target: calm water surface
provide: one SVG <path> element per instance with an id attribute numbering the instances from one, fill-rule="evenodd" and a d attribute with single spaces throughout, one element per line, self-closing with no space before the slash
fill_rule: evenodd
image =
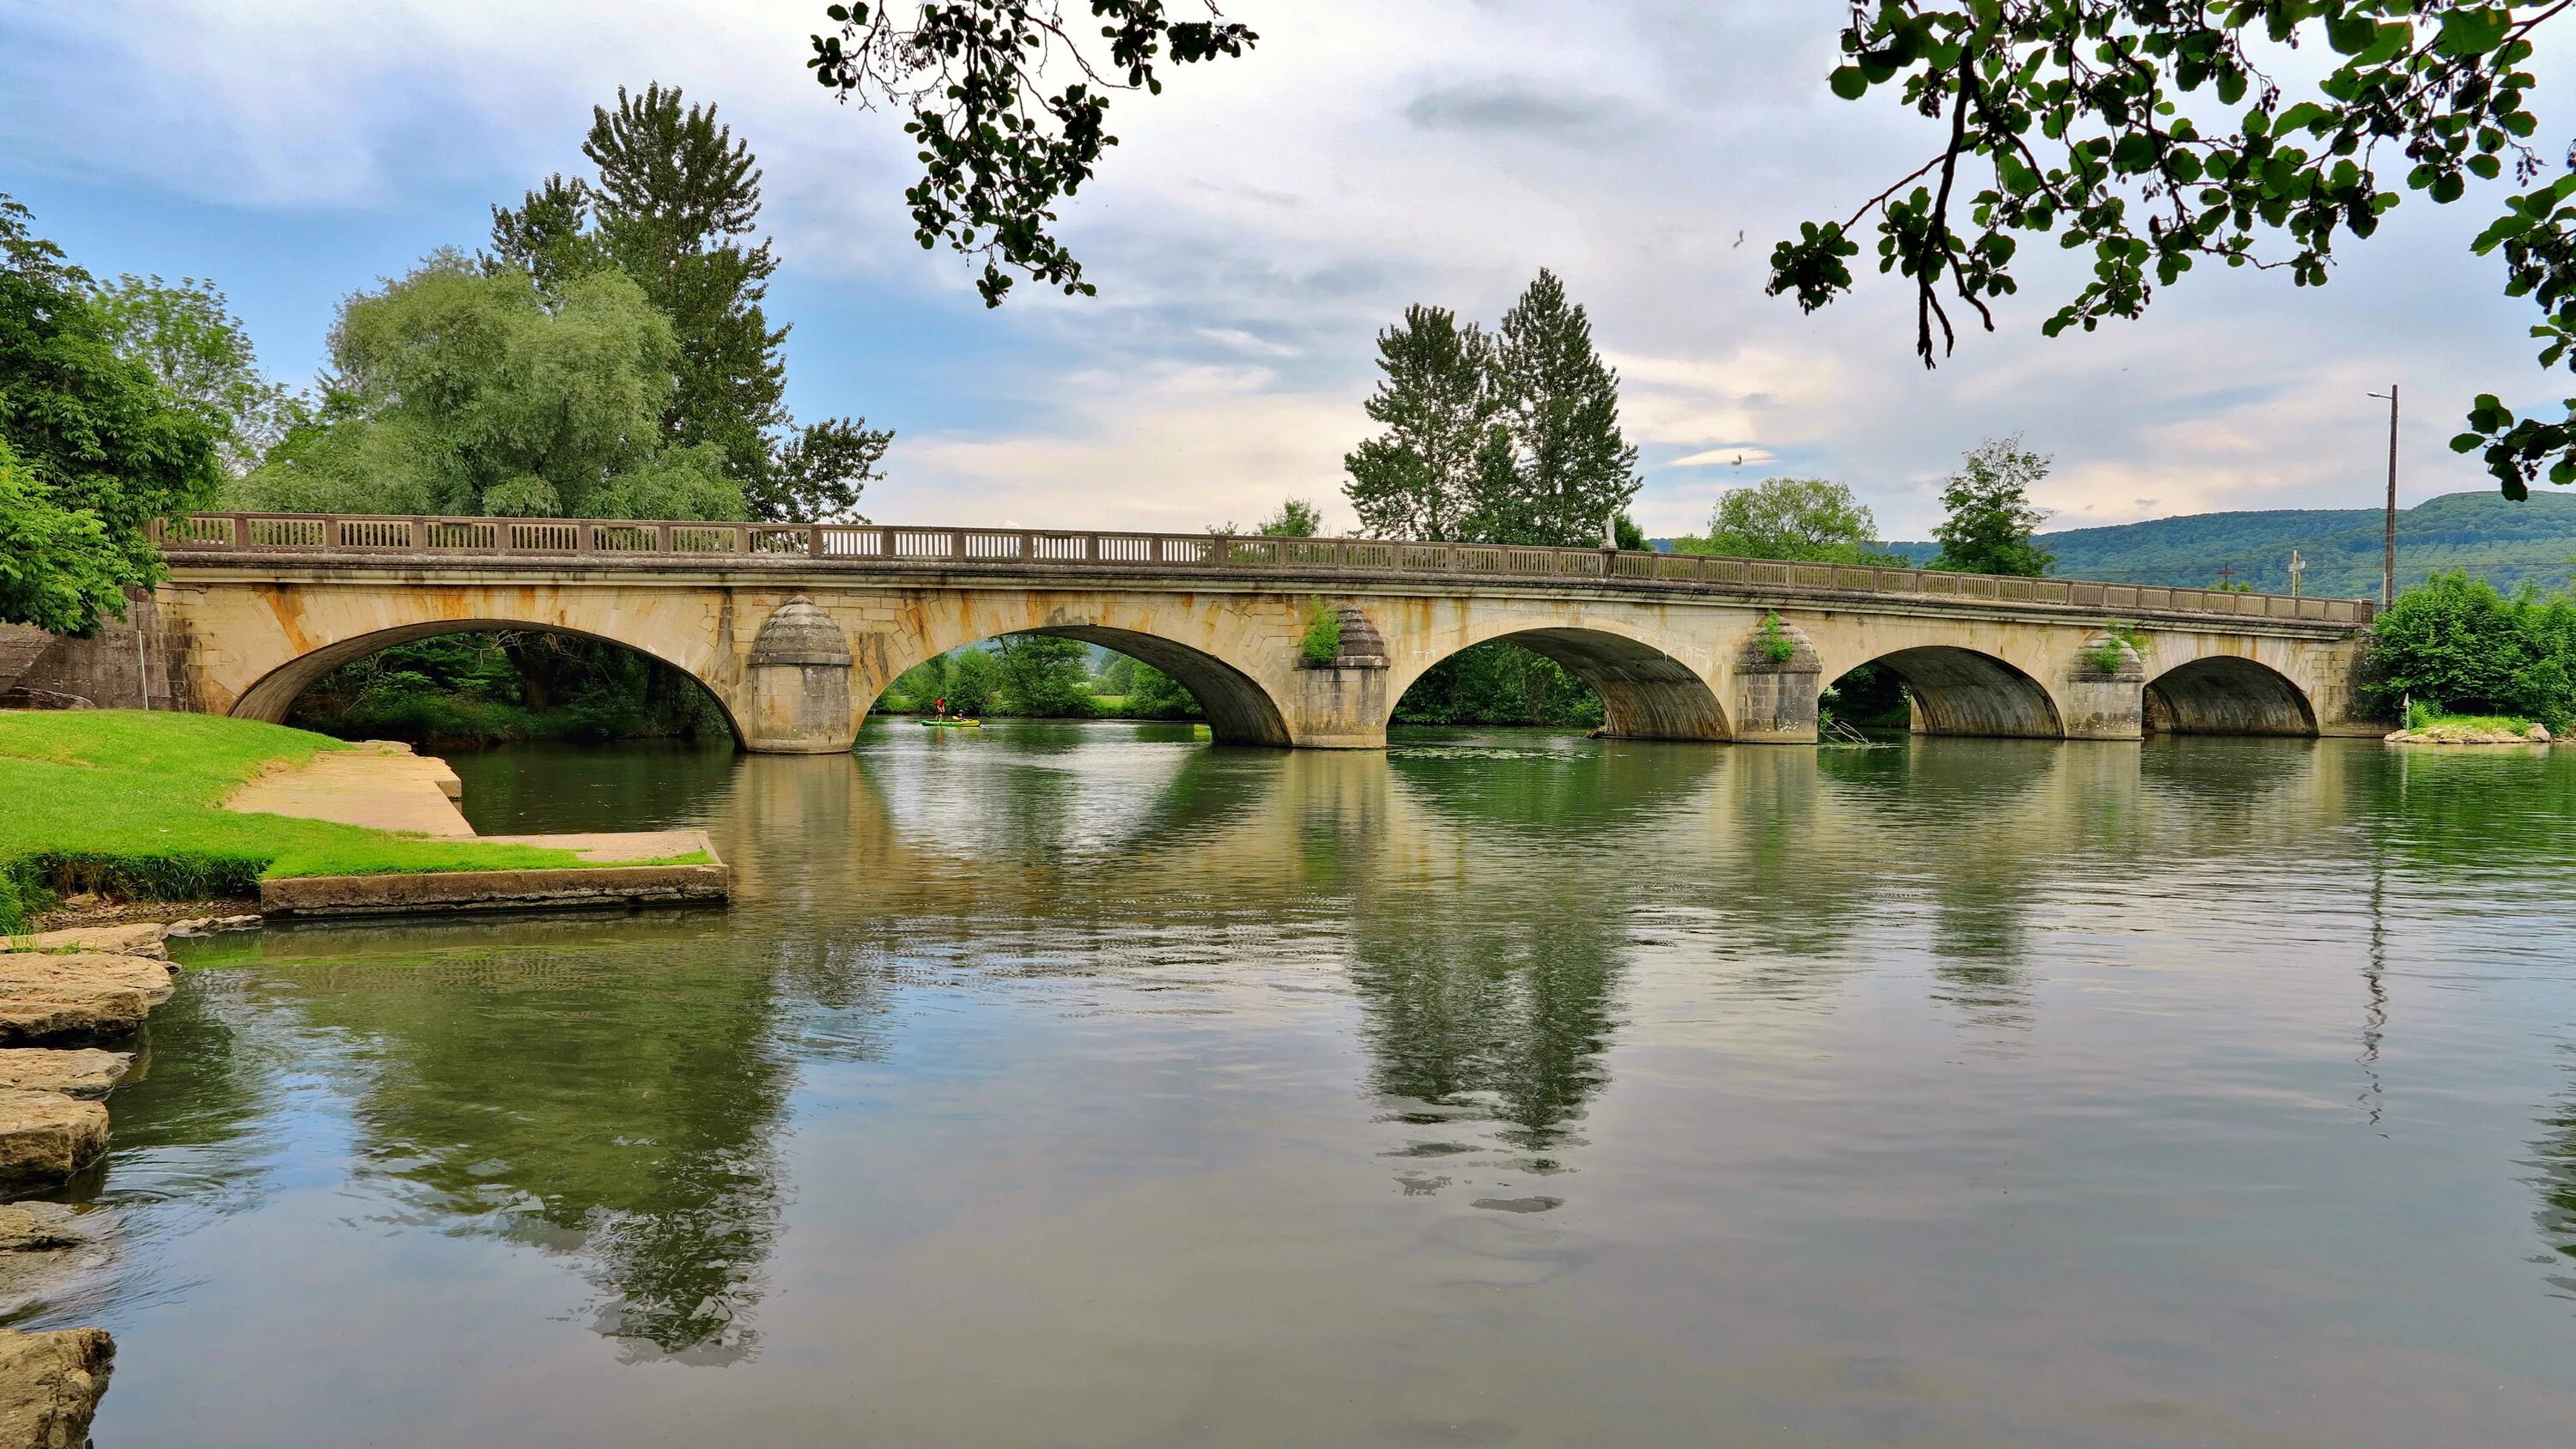
<path id="1" fill-rule="evenodd" d="M 934 732 L 872 725 L 854 758 L 756 758 L 656 747 L 462 754 L 468 811 L 485 831 L 706 825 L 739 873 L 733 911 L 284 930 L 197 946 L 179 998 L 155 1015 L 147 1080 L 117 1095 L 115 1154 L 86 1197 L 106 1264 L 18 1311 L 21 1324 L 105 1323 L 121 1342 L 100 1445 L 2566 1445 L 2576 1428 L 2576 751 L 2436 755 L 2347 742 L 2174 741 L 2135 745 L 1938 741 L 1867 751 L 1604 744 L 1561 735 L 1420 735 L 1386 756 L 1220 751 L 1173 727 L 1017 725 Z"/>

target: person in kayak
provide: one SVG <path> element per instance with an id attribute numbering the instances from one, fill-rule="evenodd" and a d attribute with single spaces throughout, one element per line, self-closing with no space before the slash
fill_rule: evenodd
<path id="1" fill-rule="evenodd" d="M 940 697 L 935 702 L 936 717 L 944 720 L 948 714 L 948 706 L 945 697 Z"/>

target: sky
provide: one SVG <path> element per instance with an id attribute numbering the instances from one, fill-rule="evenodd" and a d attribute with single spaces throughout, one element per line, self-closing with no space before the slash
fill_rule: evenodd
<path id="1" fill-rule="evenodd" d="M 1377 333 L 1419 301 L 1492 324 L 1542 266 L 1561 275 L 1623 381 L 1623 422 L 1643 461 L 1636 517 L 1651 535 L 1701 531 L 1719 494 L 1779 473 L 1848 482 L 1892 539 L 1929 536 L 1942 479 L 1979 439 L 2016 432 L 2056 464 L 2036 494 L 2057 529 L 2230 508 L 2369 507 L 2385 488 L 2386 405 L 2365 395 L 2403 384 L 2402 501 L 2494 485 L 2445 443 L 2478 391 L 2524 406 L 2569 392 L 2533 361 L 2529 305 L 2501 296 L 2502 262 L 2469 253 L 2499 188 L 2442 209 L 2415 195 L 2318 290 L 2252 271 L 2201 270 L 2134 322 L 2049 340 L 2038 324 L 2083 282 L 2074 258 L 2026 247 L 2021 292 L 1935 372 L 1918 364 L 1904 282 L 1867 273 L 1858 294 L 1812 317 L 1763 292 L 1770 246 L 1806 219 L 1837 219 L 1932 153 L 1933 131 L 1885 97 L 1843 103 L 1826 91 L 1842 6 L 1813 0 L 1223 0 L 1263 37 L 1249 58 L 1175 70 L 1161 97 L 1119 96 L 1110 115 L 1118 144 L 1061 226 L 1100 295 L 1066 299 L 1024 284 L 998 312 L 981 305 L 967 258 L 917 247 L 901 194 L 916 172 L 897 117 L 838 104 L 804 70 L 820 0 L 0 0 L 0 187 L 92 273 L 207 277 L 226 291 L 273 375 L 300 383 L 320 368 L 335 307 L 442 246 L 482 246 L 491 210 L 555 171 L 578 172 L 590 107 L 657 80 L 716 106 L 764 168 L 764 225 L 783 260 L 768 306 L 788 336 L 789 403 L 799 416 L 858 415 L 898 436 L 861 508 L 877 522 L 1195 531 L 1307 497 L 1346 530 L 1341 457 L 1367 435 Z M 2566 58 L 2564 34 L 2539 59 L 2544 94 Z"/>

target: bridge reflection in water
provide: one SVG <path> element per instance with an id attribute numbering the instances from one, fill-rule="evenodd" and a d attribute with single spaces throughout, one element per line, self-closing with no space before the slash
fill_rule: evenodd
<path id="1" fill-rule="evenodd" d="M 1619 1243 L 1748 1239 L 1788 1260 L 1730 1255 L 1731 1290 L 1667 1265 L 1774 1334 L 1825 1343 L 1845 1273 L 1916 1330 L 1931 1309 L 1871 1241 L 1873 1231 L 1947 1241 L 1991 1293 L 2008 1276 L 1968 1224 L 2001 1213 L 2026 1255 L 2063 1246 L 2018 1203 L 2031 1192 L 2180 1274 L 2204 1303 L 2237 1291 L 2085 1184 L 2095 1173 L 2162 1214 L 2140 1163 L 2187 1150 L 2271 1184 L 2256 1154 L 2290 1151 L 2337 1191 L 2359 1167 L 2270 1131 L 2267 1113 L 2320 1070 L 2353 1100 L 2376 1071 L 2418 1112 L 2406 1062 L 2442 1029 L 2364 981 L 2369 870 L 2383 876 L 2400 963 L 2422 963 L 2469 860 L 2504 829 L 2563 871 L 2576 844 L 2529 828 L 2558 766 L 2545 757 L 2431 761 L 2344 742 L 2158 741 L 2141 747 L 1931 739 L 1878 750 L 1716 750 L 1505 733 L 1401 737 L 1389 753 L 1212 751 L 1170 728 L 1022 723 L 965 742 L 910 728 L 870 731 L 855 757 L 751 758 L 660 749 L 507 751 L 455 760 L 491 828 L 704 822 L 741 873 L 730 914 L 273 933 L 218 989 L 190 993 L 120 1129 L 120 1151 L 232 1161 L 306 1067 L 343 1113 L 364 1221 L 520 1246 L 580 1274 L 579 1320 L 629 1358 L 750 1364 L 826 1325 L 901 1423 L 907 1391 L 874 1375 L 909 1335 L 1064 1368 L 1080 1350 L 976 1316 L 978 1297 L 1009 1281 L 1049 1332 L 1078 1285 L 1090 1332 L 1120 1344 L 1169 1263 L 1222 1302 L 1253 1289 L 1291 1325 L 1336 1294 L 1400 1324 L 1487 1309 L 1404 1280 L 1382 1297 L 1367 1278 L 1433 1262 L 1452 1287 L 1621 1278 Z M 2521 1148 L 2488 1175 L 2521 1202 L 2553 1259 L 2576 1245 L 2564 1097 L 2536 1096 Z M 1344 1242 L 1405 1244 L 1384 1262 L 1322 1246 L 1261 1202 L 1326 1202 Z M 2154 1149 L 2172 1123 L 2121 1115 L 2152 1094 L 2247 1130 Z M 1266 1280 L 1215 1246 L 1231 1234 L 1280 1241 L 1318 1284 Z M 1804 1213 L 1839 1224 L 1841 1269 L 1786 1225 Z M 237 1167 L 220 1199 L 253 1213 L 268 1179 Z M 2234 880 L 2295 919 L 2225 913 Z M 2174 1331 L 2147 1296 L 2121 1299 L 2138 1331 Z M 1975 1384 L 1981 1371 L 1912 1337 L 1917 1356 Z M 1632 1287 L 1650 1314 L 1701 1312 Z M 2500 905 L 2547 910 L 2525 880 Z M 961 1232 L 987 1260 L 937 1256 Z M 2185 996 L 2216 990 L 2219 1007 L 2179 1016 Z"/>

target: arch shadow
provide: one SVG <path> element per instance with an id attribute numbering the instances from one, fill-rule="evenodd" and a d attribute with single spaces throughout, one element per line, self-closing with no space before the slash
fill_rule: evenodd
<path id="1" fill-rule="evenodd" d="M 2312 737 L 2320 734 L 2315 709 L 2303 690 L 2282 673 L 2258 662 L 2236 656 L 2218 655 L 2184 662 L 2146 682 L 2146 721 L 2153 732 L 2180 734 Z"/>
<path id="2" fill-rule="evenodd" d="M 1484 643 L 1507 642 L 1547 658 L 1590 685 L 1604 701 L 1604 734 L 1618 738 L 1713 741 L 1731 740 L 1732 732 L 1717 694 L 1696 671 L 1666 652 L 1643 640 L 1595 628 L 1532 626 L 1472 638 L 1442 659 Z M 1391 689 L 1387 707 L 1390 722 L 1404 691 Z M 1435 660 L 1404 682 L 1409 688 L 1440 661 Z"/>
<path id="3" fill-rule="evenodd" d="M 2055 739 L 2066 737 L 2062 717 L 2048 690 L 2029 674 L 1995 656 L 1956 646 L 1934 645 L 1902 649 L 1861 662 L 1889 668 L 1912 689 L 1920 732 L 1935 735 Z"/>
<path id="4" fill-rule="evenodd" d="M 714 704 L 739 747 L 747 744 L 747 736 L 724 694 L 696 672 L 658 652 L 615 637 L 548 623 L 501 619 L 445 619 L 381 629 L 324 645 L 276 667 L 244 690 L 228 712 L 233 717 L 282 724 L 295 701 L 318 680 L 340 666 L 405 642 L 446 635 L 518 631 L 566 635 L 613 645 L 653 659 L 692 679 Z"/>

